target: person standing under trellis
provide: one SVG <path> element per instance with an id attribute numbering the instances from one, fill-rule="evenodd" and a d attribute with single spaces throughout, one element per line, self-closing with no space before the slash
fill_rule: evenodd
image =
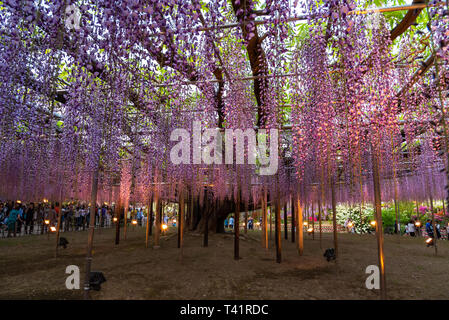
<path id="1" fill-rule="evenodd" d="M 406 225 L 406 229 L 409 234 L 411 237 L 415 237 L 415 226 L 413 222 L 413 221 L 410 220 L 408 224 Z"/>
<path id="2" fill-rule="evenodd" d="M 19 205 L 20 204 L 16 204 L 14 208 L 10 211 L 8 216 L 7 218 L 8 236 L 7 234 L 8 239 L 11 235 L 11 233 L 13 233 L 15 238 L 16 234 L 16 221 L 20 219 L 19 214 L 20 216 Z"/>
<path id="3" fill-rule="evenodd" d="M 34 203 L 31 202 L 28 209 L 27 209 L 25 217 L 25 234 L 32 234 L 33 232 L 34 220 L 34 216 L 35 212 Z"/>

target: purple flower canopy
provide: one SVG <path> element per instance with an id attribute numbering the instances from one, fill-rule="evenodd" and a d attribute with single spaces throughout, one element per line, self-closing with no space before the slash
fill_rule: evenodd
<path id="1" fill-rule="evenodd" d="M 447 9 L 442 4 L 429 7 L 429 26 L 415 27 L 395 41 L 383 14 L 352 14 L 365 5 L 360 1 L 344 0 L 302 1 L 292 6 L 288 0 L 268 1 L 211 0 L 207 2 L 178 0 L 150 1 L 80 1 L 82 5 L 62 0 L 47 2 L 6 0 L 0 7 L 0 180 L 0 198 L 40 201 L 44 199 L 90 199 L 93 172 L 99 171 L 98 203 L 116 201 L 148 203 L 148 199 L 156 192 L 169 201 L 175 201 L 180 189 L 202 198 L 205 186 L 217 200 L 232 199 L 240 189 L 243 200 L 259 203 L 265 189 L 284 198 L 299 195 L 304 202 L 330 199 L 330 182 L 335 182 L 337 201 L 351 203 L 372 201 L 372 152 L 378 155 L 382 200 L 421 200 L 446 198 L 448 155 L 446 106 L 449 80 L 449 34 Z M 209 128 L 232 129 L 279 129 L 278 141 L 262 134 L 257 139 L 278 146 L 277 171 L 272 175 L 260 175 L 261 164 L 194 163 L 192 151 L 189 163 L 174 164 L 169 154 L 178 141 L 171 140 L 174 129 L 185 129 L 192 138 L 195 122 L 201 123 L 203 135 Z M 306 23 L 287 21 L 297 15 L 307 15 Z M 433 61 L 422 62 L 426 46 Z M 415 74 L 423 63 L 426 72 Z"/>

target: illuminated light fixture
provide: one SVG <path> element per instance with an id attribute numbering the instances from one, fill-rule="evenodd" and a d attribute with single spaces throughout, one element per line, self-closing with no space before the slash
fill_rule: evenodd
<path id="1" fill-rule="evenodd" d="M 421 225 L 421 223 L 422 222 L 419 221 L 415 222 L 415 226 L 418 227 L 422 226 Z"/>
<path id="2" fill-rule="evenodd" d="M 371 226 L 375 227 L 376 225 L 376 221 L 374 220 L 373 219 L 370 223 Z"/>
<path id="3" fill-rule="evenodd" d="M 48 225 L 50 224 L 50 220 L 46 220 L 48 219 L 44 220 L 44 222 L 47 226 Z"/>
<path id="4" fill-rule="evenodd" d="M 311 227 L 307 229 L 307 232 L 311 233 L 311 231 L 312 233 L 314 229 Z"/>
<path id="5" fill-rule="evenodd" d="M 52 226 L 50 228 L 51 232 L 56 232 L 56 227 Z"/>
<path id="6" fill-rule="evenodd" d="M 117 220 L 117 217 L 113 217 L 113 222 L 117 222 L 118 218 Z"/>
<path id="7" fill-rule="evenodd" d="M 354 225 L 352 221 L 350 221 L 347 226 L 350 228 L 352 228 Z"/>
<path id="8" fill-rule="evenodd" d="M 308 222 L 304 222 L 303 225 L 306 226 L 308 225 Z"/>
<path id="9" fill-rule="evenodd" d="M 162 224 L 162 230 L 166 231 L 165 230 L 169 227 L 165 224 Z"/>
<path id="10" fill-rule="evenodd" d="M 135 225 L 137 225 L 137 220 L 132 220 L 132 224 Z"/>
<path id="11" fill-rule="evenodd" d="M 433 239 L 432 238 L 428 238 L 426 241 L 427 244 L 430 244 L 431 243 Z"/>
<path id="12" fill-rule="evenodd" d="M 260 222 L 256 222 L 256 226 L 260 226 Z"/>
<path id="13" fill-rule="evenodd" d="M 15 201 L 19 204 L 21 204 L 21 201 L 19 200 Z"/>
<path id="14" fill-rule="evenodd" d="M 176 219 L 173 219 L 173 222 L 176 223 Z"/>
<path id="15" fill-rule="evenodd" d="M 108 205 L 108 202 L 104 202 L 104 205 Z"/>

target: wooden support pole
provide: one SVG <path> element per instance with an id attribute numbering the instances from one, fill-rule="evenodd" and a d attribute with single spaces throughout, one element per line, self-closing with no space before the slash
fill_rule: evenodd
<path id="1" fill-rule="evenodd" d="M 314 224 L 315 218 L 314 207 L 314 203 L 312 199 L 311 202 L 311 209 L 312 225 L 312 240 L 316 239 L 314 237 L 315 231 Z"/>
<path id="2" fill-rule="evenodd" d="M 118 193 L 118 200 L 115 207 L 115 213 L 117 221 L 116 222 L 116 229 L 115 244 L 118 245 L 120 240 L 120 228 L 121 212 L 122 210 L 121 205 L 121 201 L 120 190 Z"/>
<path id="3" fill-rule="evenodd" d="M 99 170 L 100 169 L 96 168 L 93 174 L 92 180 L 91 199 L 90 215 L 89 230 L 87 251 L 86 262 L 86 266 L 85 268 L 86 272 L 84 282 L 84 299 L 88 301 L 89 297 L 90 284 L 89 282 L 91 267 L 92 258 L 93 242 L 95 226 L 95 216 L 97 196 L 98 186 L 98 182 Z"/>
<path id="4" fill-rule="evenodd" d="M 272 220 L 273 212 L 273 207 L 274 206 L 270 205 L 270 215 L 269 213 L 270 230 L 269 235 L 270 233 L 270 240 L 272 240 L 272 226 L 273 218 Z M 270 201 L 272 204 L 271 198 L 272 200 L 271 194 L 270 196 Z"/>
<path id="5" fill-rule="evenodd" d="M 184 222 L 185 210 L 184 195 L 184 191 L 180 189 L 179 200 L 179 214 L 178 219 L 179 229 L 179 242 L 180 254 L 180 258 L 182 261 L 183 254 L 183 250 L 184 232 L 184 228 L 185 220 Z"/>
<path id="6" fill-rule="evenodd" d="M 208 242 L 209 224 L 208 226 L 209 218 L 209 208 L 210 210 L 209 203 L 209 202 L 207 190 L 206 188 L 204 191 L 205 193 L 204 198 L 205 210 L 204 208 L 205 221 L 204 234 L 203 243 L 203 247 L 208 247 Z"/>
<path id="7" fill-rule="evenodd" d="M 276 199 L 275 212 L 276 210 L 275 219 L 275 235 L 276 255 L 276 261 L 277 263 L 281 263 L 282 259 L 282 255 L 281 234 L 281 207 L 279 191 L 277 190 Z M 278 189 L 278 185 L 277 188 Z"/>
<path id="8" fill-rule="evenodd" d="M 241 197 L 240 192 L 241 194 L 240 184 L 238 184 L 237 197 L 236 196 L 235 207 L 235 212 L 234 233 L 234 260 L 238 260 L 240 259 L 239 250 L 239 246 L 240 218 L 240 205 Z"/>
<path id="9" fill-rule="evenodd" d="M 291 214 L 291 237 L 292 243 L 295 243 L 295 238 L 297 227 L 296 222 L 297 220 L 295 216 L 296 214 L 295 206 L 295 202 L 291 200 L 293 199 L 290 196 Z"/>
<path id="10" fill-rule="evenodd" d="M 127 220 L 129 205 L 129 200 L 125 200 L 124 213 L 124 240 L 128 239 L 127 238 L 127 228 L 128 220 Z"/>
<path id="11" fill-rule="evenodd" d="M 268 225 L 267 206 L 267 190 L 264 186 L 263 192 L 262 205 L 262 231 L 262 245 L 267 251 L 268 249 Z"/>
<path id="12" fill-rule="evenodd" d="M 245 201 L 245 214 L 244 221 L 245 219 L 244 224 L 244 233 L 247 234 L 248 226 L 248 201 Z"/>
<path id="13" fill-rule="evenodd" d="M 433 200 L 432 194 L 430 194 L 429 198 L 430 202 L 430 206 L 432 215 L 432 219 L 433 237 L 433 244 L 436 256 L 438 253 L 437 245 L 438 235 L 436 227 L 435 219 L 434 215 Z"/>
<path id="14" fill-rule="evenodd" d="M 284 205 L 284 211 L 283 209 L 284 213 L 284 237 L 287 241 L 288 239 L 288 225 L 287 220 L 288 222 L 287 211 L 287 201 Z"/>
<path id="15" fill-rule="evenodd" d="M 151 233 L 150 234 L 152 222 L 153 208 L 153 200 L 154 196 L 152 195 L 150 198 L 148 205 L 147 221 L 146 228 L 146 238 L 145 247 L 148 248 L 149 246 L 149 241 Z"/>
<path id="16" fill-rule="evenodd" d="M 338 256 L 338 244 L 337 231 L 336 212 L 336 202 L 335 191 L 334 178 L 332 175 L 331 180 L 331 197 L 333 216 L 333 231 L 334 245 L 336 260 L 337 262 Z"/>
<path id="17" fill-rule="evenodd" d="M 62 208 L 63 190 L 63 186 L 61 186 L 60 195 L 60 201 L 57 214 L 58 214 L 57 221 L 56 239 L 55 254 L 55 258 L 56 258 L 58 254 L 58 250 L 60 234 L 61 222 L 62 212 Z"/>
<path id="18" fill-rule="evenodd" d="M 319 237 L 320 249 L 322 249 L 322 211 L 321 200 L 322 199 L 318 198 L 318 202 L 319 218 Z"/>
<path id="19" fill-rule="evenodd" d="M 297 232 L 298 239 L 297 244 L 297 248 L 299 255 L 303 255 L 303 233 L 304 229 L 303 224 L 303 214 L 299 196 L 297 193 L 296 198 L 296 204 L 297 224 L 298 225 Z"/>
<path id="20" fill-rule="evenodd" d="M 156 197 L 156 202 L 155 200 L 156 206 L 155 214 L 156 216 L 156 220 L 154 236 L 154 244 L 153 248 L 156 249 L 160 248 L 160 244 L 161 224 L 161 211 L 162 213 L 161 206 L 161 201 L 158 194 L 156 194 L 155 199 Z"/>
<path id="21" fill-rule="evenodd" d="M 373 174 L 374 196 L 374 203 L 376 218 L 376 232 L 378 248 L 378 255 L 380 274 L 380 285 L 381 299 L 386 299 L 386 290 L 385 267 L 385 263 L 383 243 L 383 228 L 382 223 L 381 200 L 381 194 L 378 168 L 378 164 L 377 155 L 375 150 L 372 146 L 372 158 Z"/>

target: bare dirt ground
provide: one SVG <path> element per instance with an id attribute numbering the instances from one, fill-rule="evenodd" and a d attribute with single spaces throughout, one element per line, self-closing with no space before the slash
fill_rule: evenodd
<path id="1" fill-rule="evenodd" d="M 103 229 L 100 235 L 96 229 L 92 270 L 101 270 L 107 279 L 100 292 L 92 291 L 92 299 L 378 299 L 380 293 L 365 288 L 365 270 L 368 265 L 377 264 L 377 243 L 374 235 L 339 234 L 340 260 L 337 264 L 325 260 L 323 253 L 326 248 L 332 247 L 332 234 L 323 234 L 322 250 L 317 233 L 313 241 L 310 235 L 305 235 L 304 256 L 298 256 L 295 244 L 283 239 L 282 248 L 283 263 L 275 263 L 274 236 L 267 253 L 261 246 L 259 231 L 250 231 L 246 237 L 243 233 L 240 243 L 240 261 L 233 260 L 233 234 L 209 234 L 209 248 L 202 247 L 202 235 L 187 232 L 182 262 L 180 257 L 175 230 L 162 238 L 160 249 L 145 248 L 144 228 L 130 228 L 126 241 L 122 239 L 119 246 L 114 245 L 114 230 Z M 55 260 L 54 255 L 55 236 L 37 235 L 0 240 L 0 299 L 82 299 L 82 290 L 68 290 L 65 286 L 66 277 L 65 270 L 67 265 L 78 265 L 81 270 L 81 289 L 83 280 L 87 238 L 87 232 L 69 232 L 62 234 L 70 243 L 67 249 L 60 249 L 60 256 Z M 434 249 L 426 247 L 423 239 L 401 237 L 385 235 L 387 295 L 389 299 L 449 299 L 449 241 L 438 241 L 438 256 L 434 256 Z"/>

